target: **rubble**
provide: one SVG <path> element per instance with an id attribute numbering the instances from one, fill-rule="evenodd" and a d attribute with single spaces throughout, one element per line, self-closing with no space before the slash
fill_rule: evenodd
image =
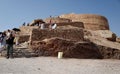
<path id="1" fill-rule="evenodd" d="M 82 60 L 82 58 L 86 59 L 84 58 L 89 59 L 87 58 L 91 59 L 89 58 L 94 59 L 120 59 L 120 50 L 119 48 L 106 46 L 99 43 L 100 44 L 97 44 L 93 41 L 88 42 L 82 41 L 79 42 L 66 40 L 59 38 L 50 38 L 52 39 L 48 39 L 41 41 L 36 41 L 32 43 L 32 47 L 31 48 L 35 51 L 33 52 L 37 54 L 35 55 L 42 56 L 57 56 L 58 52 L 63 52 L 63 57 L 76 58 L 81 58 Z M 102 41 L 101 43 L 103 43 Z"/>
<path id="2" fill-rule="evenodd" d="M 66 40 L 59 38 L 50 38 L 52 39 L 47 39 L 47 42 L 46 40 L 44 41 L 37 41 L 33 42 L 31 46 L 33 47 L 31 47 L 34 51 L 34 52 L 40 56 L 57 56 L 58 52 L 63 52 L 63 57 L 76 58 L 93 58 L 95 59 L 100 58 L 98 59 L 103 58 L 101 54 L 99 54 L 101 53 L 97 51 L 99 50 L 95 48 L 97 47 L 93 47 L 94 45 L 92 43 L 88 42 L 82 42 L 84 41 L 78 42 Z"/>

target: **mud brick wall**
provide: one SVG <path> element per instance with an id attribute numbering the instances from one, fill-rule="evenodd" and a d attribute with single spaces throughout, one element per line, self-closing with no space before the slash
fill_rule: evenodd
<path id="1" fill-rule="evenodd" d="M 70 22 L 68 23 L 57 23 L 57 26 L 67 26 L 68 25 L 81 28 L 84 28 L 84 24 L 81 22 Z"/>
<path id="2" fill-rule="evenodd" d="M 120 43 L 120 37 L 115 39 L 117 40 L 116 41 Z"/>
<path id="3" fill-rule="evenodd" d="M 84 28 L 84 24 L 81 22 L 67 22 L 69 23 L 63 22 L 65 23 L 62 22 L 60 23 L 56 23 L 58 27 L 59 26 L 66 26 L 70 25 L 71 26 L 80 28 Z M 44 25 L 46 26 L 44 27 L 49 28 L 50 23 L 49 25 L 48 23 Z"/>
<path id="4" fill-rule="evenodd" d="M 47 23 L 50 23 L 51 20 L 51 23 L 67 23 L 72 21 L 72 20 L 64 18 L 54 17 L 50 18 L 46 18 L 44 21 Z"/>
<path id="5" fill-rule="evenodd" d="M 88 23 L 84 23 L 84 28 L 90 30 L 109 30 L 109 27 L 107 25 L 99 24 Z"/>
<path id="6" fill-rule="evenodd" d="M 19 38 L 19 43 L 22 43 L 26 41 L 29 41 L 30 37 L 30 35 L 21 35 Z"/>
<path id="7" fill-rule="evenodd" d="M 32 32 L 30 39 L 32 41 L 40 41 L 44 39 L 55 37 L 64 38 L 65 39 L 69 39 L 74 41 L 78 41 L 83 40 L 83 38 L 84 34 L 82 29 L 62 29 L 48 30 L 50 29 L 45 30 L 33 29 Z"/>
<path id="8" fill-rule="evenodd" d="M 72 20 L 72 22 L 83 22 L 84 24 L 85 29 L 96 30 L 109 30 L 109 26 L 108 21 L 106 17 L 100 15 L 90 14 L 66 14 L 59 16 L 62 18 L 66 18 Z"/>
<path id="9" fill-rule="evenodd" d="M 32 29 L 38 29 L 40 27 L 36 26 L 21 26 L 20 29 L 21 31 L 21 35 L 30 35 L 32 31 Z"/>

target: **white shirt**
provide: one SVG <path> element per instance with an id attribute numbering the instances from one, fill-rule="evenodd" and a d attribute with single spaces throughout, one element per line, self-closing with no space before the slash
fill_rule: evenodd
<path id="1" fill-rule="evenodd" d="M 7 32 L 7 36 L 9 37 L 11 33 L 9 32 Z"/>
<path id="2" fill-rule="evenodd" d="M 54 24 L 52 27 L 52 29 L 55 29 L 57 26 L 57 24 Z"/>
<path id="3" fill-rule="evenodd" d="M 45 28 L 44 24 L 41 24 L 40 27 L 40 29 L 44 29 Z"/>

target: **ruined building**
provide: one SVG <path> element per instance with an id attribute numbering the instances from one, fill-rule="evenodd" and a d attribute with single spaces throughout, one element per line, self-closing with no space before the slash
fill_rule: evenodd
<path id="1" fill-rule="evenodd" d="M 77 14 L 71 13 L 73 14 L 65 14 L 55 17 L 51 17 L 44 19 L 46 20 L 39 19 L 35 20 L 28 26 L 21 26 L 20 29 L 21 30 L 19 42 L 22 42 L 20 43 L 27 41 L 30 43 L 30 47 L 36 54 L 46 56 L 57 56 L 57 54 L 60 50 L 61 51 L 64 53 L 64 57 L 81 58 L 111 58 L 120 59 L 120 43 L 116 42 L 116 34 L 110 31 L 108 21 L 106 17 L 100 15 L 90 14 Z M 57 24 L 57 28 L 53 30 L 49 29 L 49 25 L 52 23 L 56 23 Z M 45 29 L 40 30 L 40 26 L 37 25 L 41 23 L 44 23 L 45 27 Z"/>

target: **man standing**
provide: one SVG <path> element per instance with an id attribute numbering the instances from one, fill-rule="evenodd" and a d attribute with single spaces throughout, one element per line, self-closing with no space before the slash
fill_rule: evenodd
<path id="1" fill-rule="evenodd" d="M 14 41 L 14 37 L 11 33 L 10 36 L 6 39 L 7 49 L 7 58 L 6 56 L 7 60 L 9 57 L 13 58 L 13 47 Z"/>

